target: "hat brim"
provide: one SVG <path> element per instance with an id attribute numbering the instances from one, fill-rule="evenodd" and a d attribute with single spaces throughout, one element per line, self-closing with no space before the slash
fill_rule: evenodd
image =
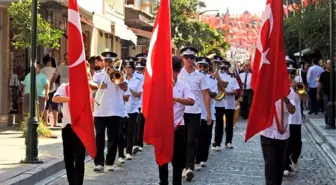
<path id="1" fill-rule="evenodd" d="M 208 63 L 203 61 L 198 61 L 200 62 L 196 62 L 196 64 L 205 64 L 210 65 Z"/>

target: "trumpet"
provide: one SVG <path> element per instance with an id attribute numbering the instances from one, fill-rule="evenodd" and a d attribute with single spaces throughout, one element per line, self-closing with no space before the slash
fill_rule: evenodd
<path id="1" fill-rule="evenodd" d="M 294 90 L 297 94 L 302 95 L 306 93 L 306 88 L 303 82 L 302 83 L 301 73 L 301 69 L 298 69 L 296 73 L 299 77 L 299 82 L 296 83 L 294 89 Z"/>
<path id="2" fill-rule="evenodd" d="M 125 79 L 124 78 L 124 74 L 120 71 L 122 66 L 122 60 L 118 60 L 112 65 L 112 69 L 111 67 L 106 67 L 106 72 L 104 75 L 102 82 L 104 82 L 107 75 L 109 75 L 111 82 L 117 85 L 121 84 L 123 83 Z M 97 97 L 96 95 L 95 102 L 98 103 L 96 104 L 100 106 L 105 94 L 106 90 L 104 87 L 104 90 L 101 95 L 99 100 L 97 100 L 98 95 Z M 100 84 L 98 89 L 96 93 L 97 94 L 99 93 L 102 88 L 103 84 Z"/>

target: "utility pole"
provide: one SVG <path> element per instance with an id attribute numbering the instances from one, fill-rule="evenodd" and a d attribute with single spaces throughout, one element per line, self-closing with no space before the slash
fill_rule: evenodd
<path id="1" fill-rule="evenodd" d="M 334 25 L 335 27 L 334 18 L 335 14 L 334 5 L 334 0 L 330 0 L 330 63 L 331 67 L 330 74 L 330 97 L 328 105 L 328 123 L 327 128 L 334 129 L 335 127 L 335 68 L 334 66 L 335 62 L 334 43 L 335 45 L 334 38 Z"/>
<path id="2" fill-rule="evenodd" d="M 30 115 L 28 123 L 27 135 L 25 140 L 26 148 L 26 158 L 20 162 L 23 163 L 31 163 L 35 164 L 38 163 L 42 163 L 42 162 L 38 157 L 38 133 L 37 135 L 38 120 L 36 116 L 36 70 L 37 42 L 37 17 L 38 11 L 37 13 L 38 5 L 37 0 L 32 0 L 32 16 L 31 39 L 31 49 L 30 72 L 31 81 L 30 92 Z"/>

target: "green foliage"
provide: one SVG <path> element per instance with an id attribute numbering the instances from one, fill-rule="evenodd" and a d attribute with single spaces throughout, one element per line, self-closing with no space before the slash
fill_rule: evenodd
<path id="1" fill-rule="evenodd" d="M 311 2 L 306 8 L 302 9 L 302 13 L 298 10 L 295 15 L 290 17 L 286 20 L 284 25 L 285 29 L 284 35 L 285 39 L 285 45 L 287 54 L 292 54 L 299 51 L 299 36 L 300 30 L 302 35 L 302 49 L 308 47 L 314 50 L 319 49 L 325 58 L 328 54 L 329 46 L 328 48 L 329 38 L 329 28 L 330 30 L 329 21 L 329 3 L 323 3 L 320 0 L 315 7 Z"/>
<path id="2" fill-rule="evenodd" d="M 43 121 L 39 121 L 39 123 L 37 129 L 38 137 L 43 138 L 53 138 L 54 136 L 52 132 L 48 127 Z M 29 114 L 26 114 L 24 117 L 23 121 L 20 124 L 20 130 L 23 131 L 23 137 L 26 137 L 27 135 L 27 127 L 29 119 Z M 42 120 L 41 118 L 40 120 Z"/>
<path id="3" fill-rule="evenodd" d="M 196 0 L 171 0 L 171 19 L 172 37 L 174 41 L 175 46 L 179 49 L 185 46 L 192 46 L 196 48 L 200 51 L 199 55 L 207 56 L 214 53 L 224 55 L 224 53 L 228 48 L 229 44 L 225 42 L 225 38 L 224 33 L 215 29 L 211 28 L 206 24 L 198 20 L 198 16 L 197 7 L 204 7 L 206 3 Z"/>
<path id="4" fill-rule="evenodd" d="M 32 4 L 32 0 L 26 0 L 24 1 L 20 0 L 17 2 L 12 2 L 8 9 L 9 14 L 12 19 L 12 25 L 14 34 L 13 35 L 13 46 L 17 49 L 22 49 L 29 48 L 31 44 L 31 40 L 32 14 L 31 10 Z M 37 28 L 38 35 L 37 42 L 39 45 L 51 48 L 59 48 L 59 39 L 63 36 L 63 31 L 59 29 L 53 28 L 47 21 L 42 18 L 40 14 L 38 14 L 38 30 Z M 38 3 L 38 10 L 40 7 Z"/>

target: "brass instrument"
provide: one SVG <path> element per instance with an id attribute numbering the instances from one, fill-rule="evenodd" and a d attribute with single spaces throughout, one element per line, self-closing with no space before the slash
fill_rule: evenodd
<path id="1" fill-rule="evenodd" d="M 220 101 L 224 99 L 226 95 L 226 93 L 225 88 L 222 88 L 218 85 L 220 84 L 218 84 L 217 83 L 218 93 L 214 99 L 217 101 Z M 220 63 L 216 63 L 215 66 L 215 76 L 219 75 Z"/>
<path id="2" fill-rule="evenodd" d="M 111 82 L 116 84 L 118 85 L 124 82 L 124 74 L 120 71 L 122 66 L 122 60 L 117 60 L 117 61 L 113 63 L 112 67 L 108 66 L 106 68 L 106 72 L 104 75 L 102 82 L 103 82 L 104 82 L 107 75 L 109 75 Z M 95 102 L 100 106 L 106 91 L 104 87 L 104 90 L 101 95 L 99 100 L 96 100 L 97 98 L 97 96 L 95 97 Z M 104 83 L 101 83 L 99 86 L 97 91 L 96 94 L 96 96 L 101 89 L 103 84 Z"/>
<path id="3" fill-rule="evenodd" d="M 294 89 L 294 90 L 297 94 L 302 95 L 306 93 L 306 88 L 303 82 L 302 81 L 301 73 L 301 69 L 298 69 L 296 73 L 299 77 L 299 82 L 296 83 Z"/>

